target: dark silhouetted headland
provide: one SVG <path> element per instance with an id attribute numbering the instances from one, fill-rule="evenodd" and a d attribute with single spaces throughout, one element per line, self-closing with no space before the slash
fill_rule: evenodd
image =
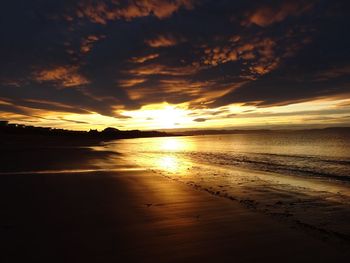
<path id="1" fill-rule="evenodd" d="M 44 127 L 26 126 L 27 125 L 9 123 L 8 121 L 0 121 L 0 134 L 3 136 L 14 136 L 18 135 L 29 136 L 40 136 L 59 137 L 68 139 L 73 138 L 73 139 L 104 140 L 135 138 L 157 137 L 172 136 L 174 135 L 165 132 L 155 131 L 125 130 L 127 131 L 120 130 L 116 128 L 108 127 L 101 131 L 91 129 L 90 131 L 79 131 L 63 129 L 52 128 L 48 127 Z"/>

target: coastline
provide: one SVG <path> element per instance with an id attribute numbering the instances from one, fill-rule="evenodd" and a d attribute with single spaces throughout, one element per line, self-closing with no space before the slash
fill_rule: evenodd
<path id="1" fill-rule="evenodd" d="M 350 259 L 349 248 L 348 201 L 339 204 L 338 188 L 330 189 L 333 183 L 323 183 L 313 179 L 306 179 L 238 168 L 228 169 L 209 164 L 183 163 L 184 167 L 158 166 L 159 169 L 151 169 L 142 157 L 128 147 L 130 142 L 139 145 L 139 141 L 118 141 L 117 148 L 109 148 L 97 142 L 75 141 L 17 141 L 2 141 L 1 149 L 8 154 L 3 157 L 0 172 L 0 206 L 2 210 L 0 220 L 0 234 L 4 252 L 0 256 L 1 262 L 22 262 L 29 259 L 38 262 L 68 262 L 72 261 L 97 262 L 121 261 L 128 262 L 172 262 L 187 261 L 254 262 L 258 261 L 283 262 L 340 262 Z M 337 225 L 320 225 L 318 219 L 328 216 Z M 171 161 L 166 155 L 158 161 Z M 122 146 L 126 142 L 123 146 L 130 151 L 124 152 Z M 149 164 L 156 163 L 152 158 Z M 313 193 L 310 189 L 319 189 Z M 333 195 L 325 194 L 330 191 Z"/>
<path id="2" fill-rule="evenodd" d="M 67 173 L 57 174 L 1 175 L 1 206 L 5 208 L 1 221 L 1 235 L 5 245 L 4 262 L 19 262 L 29 259 L 39 262 L 62 262 L 74 260 L 88 262 L 102 262 L 114 260 L 141 262 L 164 262 L 197 261 L 207 262 L 222 261 L 251 262 L 261 260 L 272 262 L 310 262 L 310 260 L 322 262 L 335 262 L 348 259 L 349 255 L 346 249 L 321 240 L 303 231 L 297 230 L 275 219 L 248 209 L 241 204 L 227 199 L 214 196 L 173 181 L 149 171 L 131 171 L 114 172 L 86 172 L 73 174 Z"/>

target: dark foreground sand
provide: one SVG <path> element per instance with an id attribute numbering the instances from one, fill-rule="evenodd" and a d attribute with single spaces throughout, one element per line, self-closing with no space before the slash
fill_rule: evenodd
<path id="1" fill-rule="evenodd" d="M 348 248 L 320 239 L 260 213 L 256 213 L 236 202 L 199 191 L 150 172 L 133 170 L 116 172 L 93 172 L 77 173 L 4 175 L 0 175 L 0 203 L 1 207 L 0 230 L 1 249 L 0 262 L 182 262 L 346 262 L 350 259 Z"/>

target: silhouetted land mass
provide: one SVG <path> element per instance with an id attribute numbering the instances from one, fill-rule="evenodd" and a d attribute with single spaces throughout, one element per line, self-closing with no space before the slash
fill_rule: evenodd
<path id="1" fill-rule="evenodd" d="M 95 169 L 100 167 L 96 164 L 118 154 L 117 152 L 101 151 L 95 151 L 89 146 L 96 146 L 100 145 L 105 141 L 119 139 L 150 137 L 161 137 L 171 135 L 164 132 L 131 130 L 133 131 L 123 131 L 113 128 L 107 128 L 102 131 L 93 130 L 87 131 L 74 131 L 62 129 L 28 126 L 17 124 L 12 124 L 5 121 L 0 121 L 0 150 L 2 153 L 0 161 L 0 172 L 15 172 L 45 170 L 80 169 Z"/>
<path id="2" fill-rule="evenodd" d="M 0 134 L 3 136 L 14 136 L 18 135 L 31 136 L 39 136 L 60 137 L 68 139 L 71 138 L 75 139 L 98 140 L 107 140 L 120 139 L 135 138 L 156 137 L 173 136 L 173 134 L 163 132 L 155 131 L 150 131 L 130 130 L 124 131 L 114 128 L 109 127 L 101 131 L 94 130 L 86 131 L 76 131 L 63 129 L 59 129 L 46 127 L 41 127 L 29 126 L 18 124 L 13 124 L 6 121 L 0 121 Z"/>
<path id="3" fill-rule="evenodd" d="M 300 132 L 327 132 L 350 133 L 350 127 L 334 127 L 319 129 L 305 129 L 301 130 L 285 129 L 274 130 L 266 129 L 255 129 L 251 130 L 235 129 L 219 129 L 193 130 L 172 132 L 172 133 L 157 131 L 151 131 L 129 130 L 124 131 L 116 128 L 108 127 L 101 131 L 91 129 L 88 131 L 78 131 L 45 127 L 25 126 L 27 125 L 9 123 L 8 121 L 0 121 L 0 134 L 3 139 L 6 137 L 40 137 L 48 139 L 60 140 L 71 141 L 80 144 L 84 143 L 89 144 L 106 140 L 154 137 L 179 136 L 212 135 L 227 134 L 244 134 L 269 133 L 273 132 L 276 133 L 291 132 L 295 133 Z"/>

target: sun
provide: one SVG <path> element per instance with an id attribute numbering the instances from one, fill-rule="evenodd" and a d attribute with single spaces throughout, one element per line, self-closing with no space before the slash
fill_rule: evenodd
<path id="1" fill-rule="evenodd" d="M 174 128 L 182 123 L 184 119 L 184 115 L 182 110 L 178 109 L 177 109 L 173 106 L 166 106 L 164 109 L 160 110 L 156 110 L 153 117 L 155 122 L 159 123 L 163 128 Z"/>
<path id="2" fill-rule="evenodd" d="M 162 103 L 160 104 L 153 104 L 142 107 L 140 110 L 126 112 L 122 113 L 133 118 L 133 120 L 139 123 L 141 127 L 145 128 L 158 129 L 172 129 L 181 127 L 186 124 L 192 121 L 189 116 L 189 109 L 183 108 L 178 105 L 173 105 L 166 103 Z"/>

